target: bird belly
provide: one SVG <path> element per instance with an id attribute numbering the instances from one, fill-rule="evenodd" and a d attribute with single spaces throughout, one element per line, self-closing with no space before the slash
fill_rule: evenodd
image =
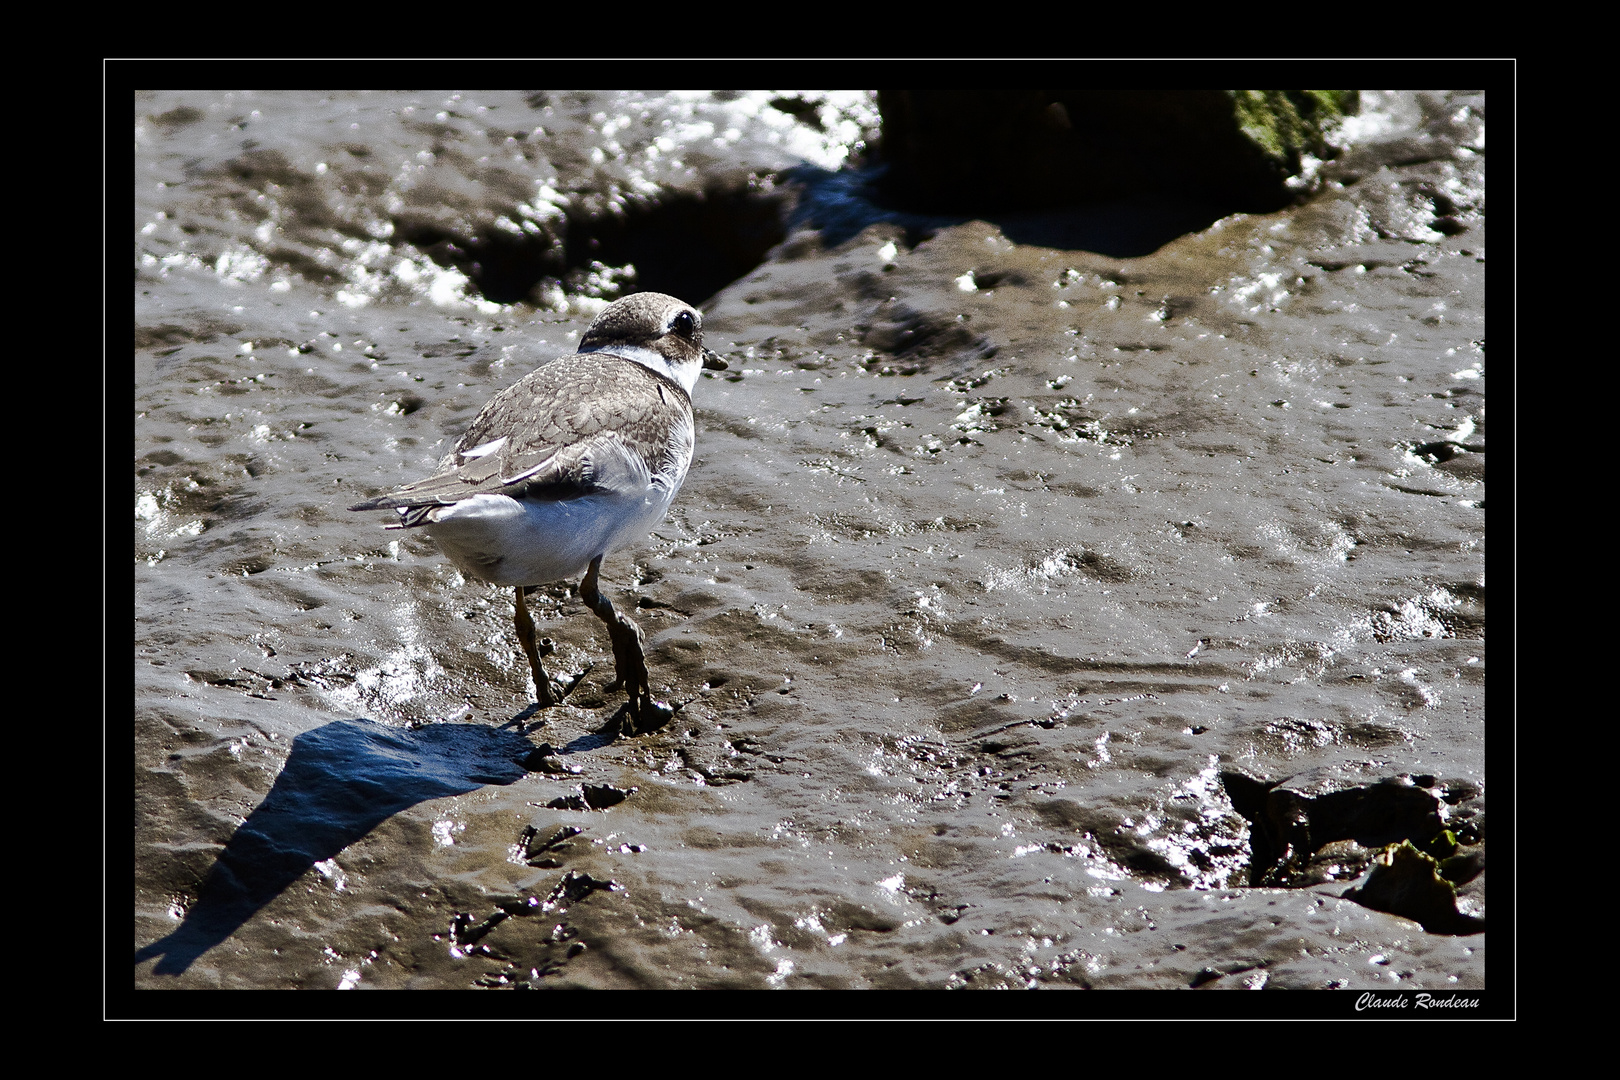
<path id="1" fill-rule="evenodd" d="M 469 576 L 500 586 L 535 585 L 582 576 L 593 559 L 627 542 L 642 538 L 663 519 L 674 494 L 658 484 L 637 493 L 601 491 L 566 500 L 514 499 L 505 495 L 480 494 L 434 511 L 427 530 L 450 560 Z"/>

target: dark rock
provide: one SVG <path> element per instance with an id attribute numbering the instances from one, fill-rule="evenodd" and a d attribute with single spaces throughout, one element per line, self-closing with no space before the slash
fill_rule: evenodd
<path id="1" fill-rule="evenodd" d="M 1276 210 L 1295 200 L 1286 181 L 1300 171 L 1303 155 L 1331 156 L 1325 133 L 1328 123 L 1359 108 L 1356 91 L 1032 90 L 880 90 L 878 98 L 882 119 L 882 157 L 890 169 L 881 184 L 889 198 L 921 212 L 981 214 L 987 211 L 1022 211 L 1132 197 L 1148 192 L 1261 213 Z"/>
<path id="2" fill-rule="evenodd" d="M 1336 769 L 1319 769 L 1272 783 L 1229 769 L 1220 776 L 1235 809 L 1252 823 L 1250 885 L 1296 885 L 1312 883 L 1294 878 L 1319 850 L 1340 841 L 1351 841 L 1368 849 L 1408 840 L 1426 846 L 1443 831 L 1449 813 L 1435 777 L 1399 775 L 1370 783 Z"/>
<path id="3" fill-rule="evenodd" d="M 1367 907 L 1415 920 L 1432 933 L 1461 935 L 1484 932 L 1485 919 L 1459 909 L 1456 886 L 1443 873 L 1444 865 L 1406 841 L 1390 845 L 1378 855 L 1362 884 L 1346 891 L 1343 895 Z M 1483 869 L 1483 855 L 1481 851 L 1464 857 L 1467 866 L 1459 866 L 1451 859 L 1452 868 L 1477 876 Z"/>

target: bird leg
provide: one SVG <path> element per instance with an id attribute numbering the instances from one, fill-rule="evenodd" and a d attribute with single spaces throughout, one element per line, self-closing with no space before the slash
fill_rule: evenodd
<path id="1" fill-rule="evenodd" d="M 616 678 L 614 682 L 606 688 L 610 691 L 623 688 L 628 695 L 632 730 L 643 718 L 651 719 L 654 705 L 650 695 L 650 682 L 643 651 L 644 635 L 639 626 L 625 615 L 616 611 L 610 600 L 599 591 L 599 577 L 602 555 L 592 560 L 580 587 L 581 600 L 606 624 L 614 650 Z"/>
<path id="2" fill-rule="evenodd" d="M 542 707 L 552 707 L 560 701 L 553 692 L 550 681 L 542 665 L 540 652 L 537 646 L 535 626 L 527 610 L 524 595 L 524 586 L 515 586 L 515 625 L 518 637 L 530 664 L 535 684 L 538 704 Z M 547 652 L 551 652 L 549 639 L 547 640 Z"/>

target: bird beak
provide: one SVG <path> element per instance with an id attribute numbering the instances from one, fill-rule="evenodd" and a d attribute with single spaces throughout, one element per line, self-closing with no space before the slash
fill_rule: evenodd
<path id="1" fill-rule="evenodd" d="M 706 348 L 703 351 L 703 368 L 713 370 L 728 370 L 728 363 L 718 354 Z"/>

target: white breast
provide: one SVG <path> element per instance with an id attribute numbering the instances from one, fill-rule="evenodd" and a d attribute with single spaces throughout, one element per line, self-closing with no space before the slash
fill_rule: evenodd
<path id="1" fill-rule="evenodd" d="M 593 559 L 627 543 L 639 542 L 662 521 L 684 480 L 693 452 L 693 424 L 688 414 L 671 430 L 661 471 L 653 474 L 646 462 L 613 437 L 603 439 L 590 455 L 591 494 L 565 499 L 516 499 L 500 494 L 480 494 L 432 511 L 427 530 L 446 555 L 469 576 L 501 586 L 533 585 L 581 577 Z"/>

